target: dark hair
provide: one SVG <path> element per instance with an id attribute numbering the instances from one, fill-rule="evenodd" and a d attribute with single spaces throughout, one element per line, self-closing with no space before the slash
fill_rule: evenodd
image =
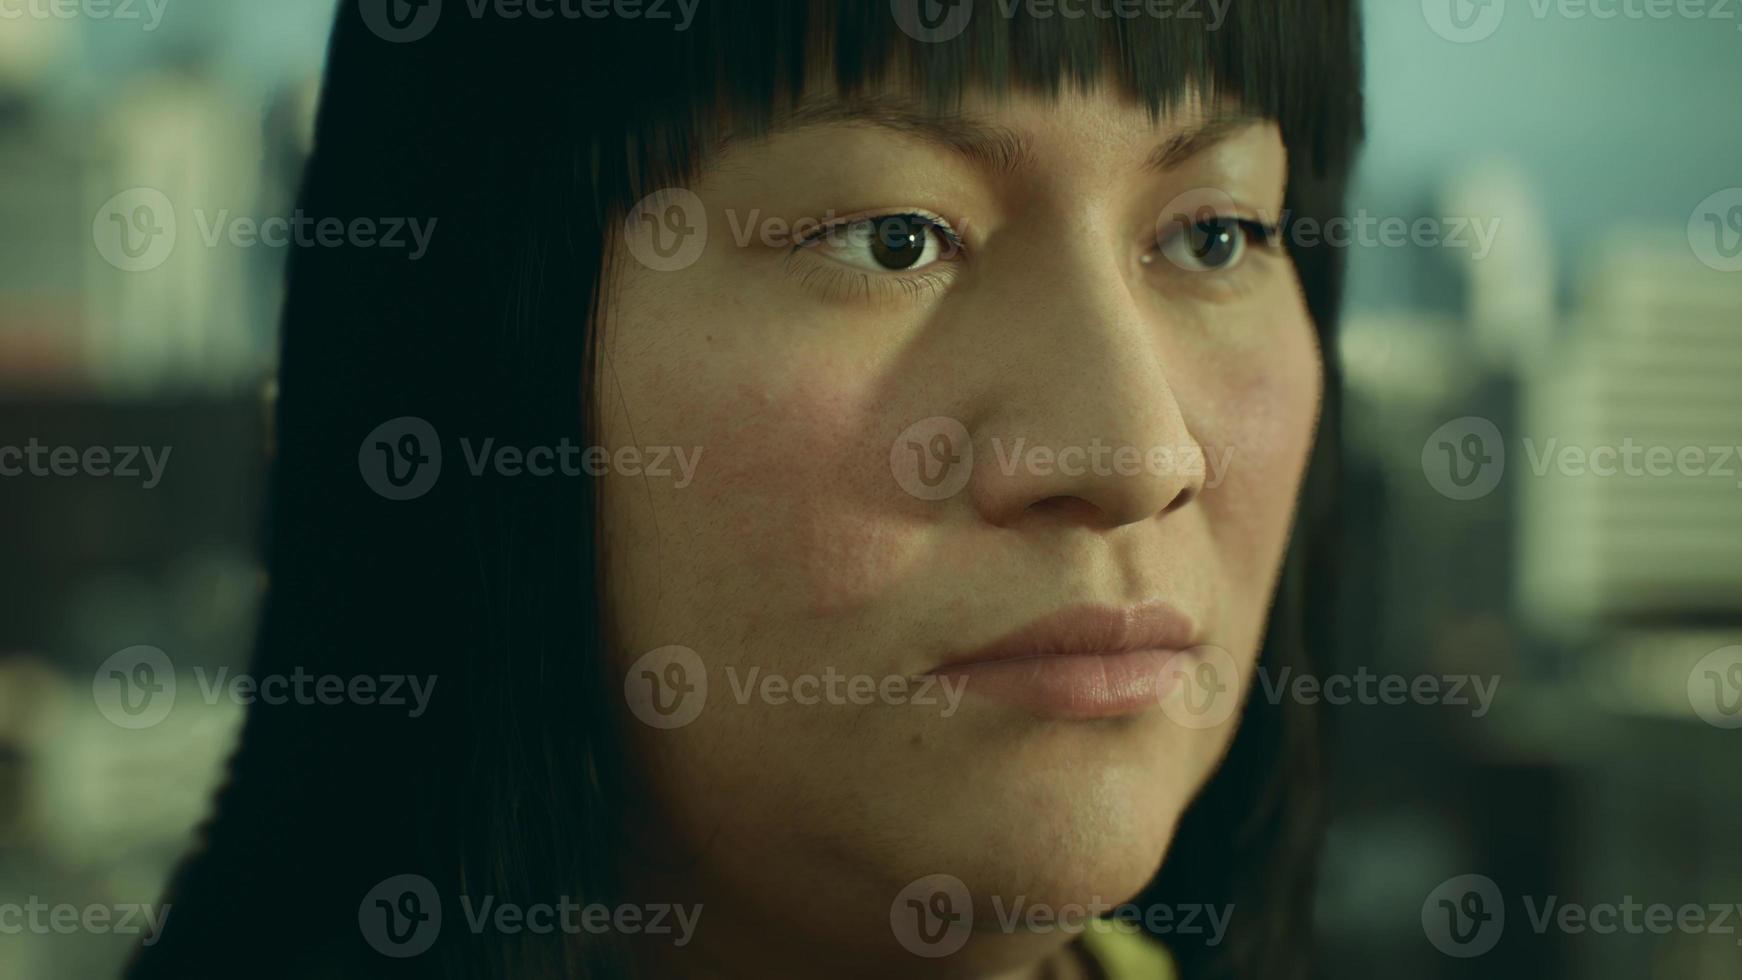
<path id="1" fill-rule="evenodd" d="M 1137 95 L 1159 114 L 1195 86 L 1278 121 L 1290 156 L 1288 211 L 1321 221 L 1338 213 L 1360 128 L 1359 45 L 1352 0 L 1236 0 L 1220 26 L 1187 17 L 1039 19 L 983 7 L 956 38 L 922 44 L 900 28 L 888 2 L 704 1 L 687 31 L 660 19 L 508 19 L 456 2 L 418 38 L 382 30 L 382 0 L 341 3 L 299 209 L 307 216 L 436 218 L 428 252 L 417 262 L 383 248 L 297 248 L 289 261 L 265 550 L 270 578 L 253 667 L 257 674 L 436 675 L 440 684 L 423 717 L 358 706 L 253 706 L 199 846 L 170 883 L 173 913 L 159 942 L 135 956 L 130 978 L 341 976 L 604 977 L 631 973 L 627 952 L 608 939 L 444 931 L 429 953 L 400 961 L 372 951 L 359 929 L 358 904 L 379 881 L 409 872 L 429 878 L 441 895 L 492 894 L 504 902 L 613 901 L 630 771 L 620 754 L 621 684 L 606 666 L 596 485 L 590 480 L 449 479 L 412 501 L 385 500 L 359 477 L 358 444 L 384 420 L 416 415 L 441 433 L 488 433 L 516 445 L 595 442 L 596 315 L 605 298 L 607 232 L 646 191 L 681 182 L 703 162 L 722 118 L 753 131 L 791 104 L 822 58 L 844 93 L 894 81 L 945 107 L 970 85 L 1055 93 L 1064 82 L 1100 80 Z M 1214 948 L 1168 938 L 1186 976 L 1290 977 L 1303 964 L 1317 816 L 1316 739 L 1301 707 L 1252 698 L 1227 760 L 1189 811 L 1152 892 L 1174 902 L 1234 903 L 1229 942 Z M 1327 399 L 1300 519 L 1276 596 L 1264 658 L 1299 664 L 1330 606 L 1320 544 L 1338 423 L 1334 359 L 1326 356 Z M 1329 353 L 1340 290 L 1340 254 L 1290 245 L 1309 309 Z"/>

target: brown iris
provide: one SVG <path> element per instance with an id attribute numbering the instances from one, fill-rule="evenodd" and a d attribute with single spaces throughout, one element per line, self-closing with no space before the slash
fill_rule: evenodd
<path id="1" fill-rule="evenodd" d="M 931 223 L 917 215 L 904 214 L 884 216 L 873 220 L 871 249 L 874 260 L 881 266 L 892 271 L 906 269 L 915 264 L 925 251 L 927 237 L 931 232 Z"/>

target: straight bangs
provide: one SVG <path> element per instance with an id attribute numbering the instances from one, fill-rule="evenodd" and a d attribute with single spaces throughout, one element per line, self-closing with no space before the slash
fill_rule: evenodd
<path id="1" fill-rule="evenodd" d="M 582 68 L 595 76 L 577 81 L 588 91 L 605 84 L 615 97 L 605 106 L 576 103 L 578 130 L 596 132 L 604 141 L 590 152 L 601 211 L 692 177 L 721 131 L 756 136 L 807 98 L 828 92 L 846 100 L 896 91 L 945 116 L 969 93 L 1055 96 L 1064 90 L 1105 87 L 1142 103 L 1157 120 L 1193 101 L 1230 104 L 1278 124 L 1296 172 L 1320 177 L 1346 170 L 1361 130 L 1358 22 L 1347 0 L 905 0 L 835 3 L 822 0 L 704 0 L 687 30 L 644 19 L 613 22 L 608 30 L 585 29 L 590 39 L 604 42 Z"/>

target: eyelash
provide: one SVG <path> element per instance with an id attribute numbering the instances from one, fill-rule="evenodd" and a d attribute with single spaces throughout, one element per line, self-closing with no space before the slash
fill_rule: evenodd
<path id="1" fill-rule="evenodd" d="M 1254 238 L 1254 244 L 1266 249 L 1275 249 L 1279 247 L 1282 231 L 1281 225 L 1277 223 L 1267 224 L 1256 219 L 1240 218 L 1234 218 L 1235 223 L 1245 229 Z"/>
<path id="2" fill-rule="evenodd" d="M 788 271 L 797 277 L 801 286 L 815 291 L 826 300 L 862 300 L 876 305 L 893 300 L 916 301 L 940 290 L 955 278 L 954 266 L 968 253 L 964 241 L 943 217 L 923 210 L 898 209 L 847 216 L 816 229 L 792 247 L 787 264 Z M 942 238 L 947 258 L 941 258 L 917 273 L 903 274 L 895 270 L 879 274 L 851 267 L 839 261 L 825 258 L 801 261 L 800 256 L 830 235 L 862 222 L 876 222 L 896 217 L 917 219 Z"/>
<path id="3" fill-rule="evenodd" d="M 848 216 L 817 229 L 792 246 L 786 267 L 803 288 L 816 291 L 825 301 L 864 301 L 876 305 L 895 300 L 914 302 L 939 291 L 955 278 L 954 267 L 968 252 L 959 234 L 940 216 L 917 210 L 895 210 Z M 947 255 L 915 274 L 867 272 L 827 258 L 806 263 L 798 257 L 830 234 L 862 222 L 875 222 L 894 217 L 916 218 L 943 238 Z M 1281 226 L 1235 215 L 1217 214 L 1208 220 L 1234 224 L 1246 238 L 1246 248 L 1274 255 L 1282 250 Z M 1244 260 L 1230 269 L 1174 270 L 1194 281 L 1224 289 L 1237 289 L 1234 280 L 1249 264 Z M 1156 253 L 1166 244 L 1166 238 L 1156 243 Z"/>
<path id="4" fill-rule="evenodd" d="M 1283 252 L 1282 225 L 1228 213 L 1217 213 L 1208 216 L 1198 224 L 1226 224 L 1238 229 L 1244 240 L 1238 261 L 1232 266 L 1220 268 L 1185 268 L 1163 253 L 1188 231 L 1179 224 L 1185 215 L 1178 215 L 1166 220 L 1176 228 L 1171 234 L 1157 238 L 1153 247 L 1143 255 L 1143 266 L 1171 279 L 1170 291 L 1176 285 L 1183 291 L 1195 291 L 1206 302 L 1229 302 L 1243 298 L 1256 288 L 1256 277 L 1263 269 L 1254 266 L 1254 260 L 1270 260 Z"/>
<path id="5" fill-rule="evenodd" d="M 845 300 L 864 300 L 876 305 L 891 300 L 916 300 L 943 289 L 954 277 L 952 273 L 929 272 L 905 276 L 897 274 L 877 275 L 833 263 L 826 265 L 819 263 L 810 268 L 792 270 L 801 286 L 815 291 L 828 301 Z"/>
<path id="6" fill-rule="evenodd" d="M 1197 224 L 1220 223 L 1229 223 L 1239 228 L 1247 237 L 1249 246 L 1268 251 L 1274 251 L 1280 248 L 1282 231 L 1281 224 L 1268 224 L 1256 219 L 1230 214 L 1215 214 Z M 1158 248 L 1178 234 L 1184 234 L 1183 228 L 1164 239 L 1158 239 L 1157 244 Z M 1176 216 L 1168 220 L 1168 224 L 1178 226 L 1182 216 Z"/>

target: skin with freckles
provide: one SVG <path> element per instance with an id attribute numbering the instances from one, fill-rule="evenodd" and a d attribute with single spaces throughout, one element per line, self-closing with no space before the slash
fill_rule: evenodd
<path id="1" fill-rule="evenodd" d="M 601 327 L 601 437 L 606 445 L 702 447 L 693 484 L 623 474 L 605 477 L 603 566 L 621 677 L 642 653 L 675 644 L 695 651 L 708 674 L 706 705 L 688 725 L 659 729 L 625 712 L 627 739 L 649 819 L 627 874 L 645 892 L 705 904 L 698 937 L 688 948 L 647 950 L 648 959 L 683 976 L 1041 977 L 1084 974 L 1065 933 L 1002 928 L 994 904 L 1123 903 L 1155 875 L 1183 811 L 1223 758 L 1236 721 L 1192 727 L 1163 705 L 1091 720 L 1050 717 L 966 689 L 952 714 L 944 700 L 763 697 L 760 680 L 838 674 L 904 682 L 1066 606 L 1168 603 L 1191 619 L 1195 641 L 1227 652 L 1238 667 L 1229 696 L 1242 697 L 1249 684 L 1316 425 L 1322 380 L 1316 337 L 1286 252 L 1235 222 L 1272 223 L 1282 211 L 1287 158 L 1276 126 L 1194 103 L 1158 121 L 1123 95 L 1099 88 L 1046 97 L 970 94 L 949 122 L 971 128 L 973 139 L 946 139 L 926 128 L 830 112 L 755 141 L 731 140 L 688 187 L 707 210 L 707 242 L 695 262 L 674 271 L 648 268 L 619 240 Z M 908 883 L 938 873 L 961 879 L 972 898 L 972 934 L 948 956 L 916 957 L 891 924 L 891 906 Z M 958 422 L 973 451 L 964 485 L 944 500 L 914 494 L 891 465 L 909 426 L 938 417 Z M 1238 256 L 1215 268 L 1180 248 L 1178 200 L 1205 187 L 1223 194 Z M 918 213 L 960 238 L 894 270 L 854 220 Z M 1092 446 L 1228 457 L 1213 487 L 1203 468 L 1082 466 Z M 836 233 L 803 242 L 782 228 L 833 223 Z M 1077 449 L 1070 468 L 1029 451 Z M 1157 163 L 1170 139 L 1185 148 Z"/>

